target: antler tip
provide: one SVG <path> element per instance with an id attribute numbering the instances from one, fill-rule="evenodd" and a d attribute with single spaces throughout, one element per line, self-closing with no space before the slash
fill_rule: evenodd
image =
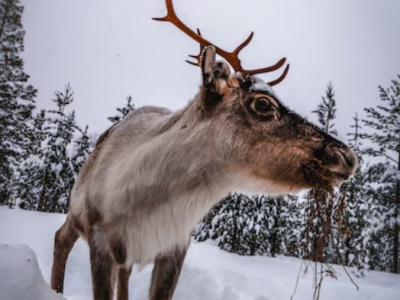
<path id="1" fill-rule="evenodd" d="M 152 20 L 159 21 L 169 21 L 168 16 L 164 16 L 166 17 L 158 18 L 152 18 Z"/>
<path id="2" fill-rule="evenodd" d="M 290 64 L 287 64 L 282 74 L 279 78 L 268 83 L 269 85 L 273 86 L 281 82 L 285 78 L 288 73 L 290 66 Z"/>
<path id="3" fill-rule="evenodd" d="M 199 63 L 195 63 L 188 60 L 185 60 L 186 62 L 194 66 L 199 66 Z"/>
<path id="4" fill-rule="evenodd" d="M 247 46 L 251 41 L 254 35 L 254 32 L 252 31 L 245 41 L 240 44 L 232 53 L 236 55 L 237 56 L 241 50 Z"/>

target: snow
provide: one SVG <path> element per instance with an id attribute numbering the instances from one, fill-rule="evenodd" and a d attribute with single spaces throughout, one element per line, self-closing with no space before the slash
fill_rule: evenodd
<path id="1" fill-rule="evenodd" d="M 256 91 L 263 92 L 267 93 L 272 96 L 276 99 L 280 99 L 279 98 L 275 92 L 273 90 L 271 86 L 264 82 L 261 78 L 254 76 L 253 75 L 253 79 L 254 81 L 250 89 L 250 91 Z"/>
<path id="2" fill-rule="evenodd" d="M 296 258 L 282 257 L 275 258 L 265 257 L 244 257 L 222 251 L 211 242 L 193 243 L 189 249 L 175 295 L 173 300 L 205 300 L 289 300 L 294 291 L 302 261 Z M 66 215 L 25 211 L 17 208 L 12 210 L 5 207 L 0 207 L 0 243 L 11 246 L 0 246 L 0 299 L 26 300 L 43 299 L 64 299 L 50 291 L 44 280 L 49 281 L 51 270 L 54 235 L 65 219 Z M 325 300 L 368 300 L 379 299 L 398 300 L 400 291 L 400 275 L 378 272 L 368 272 L 364 278 L 353 278 L 360 288 L 358 292 L 340 266 L 334 266 L 339 275 L 337 280 L 326 277 L 323 282 L 320 299 Z M 69 300 L 80 300 L 92 298 L 88 247 L 84 241 L 78 240 L 70 255 L 67 265 L 65 284 L 65 297 Z M 130 299 L 146 300 L 149 286 L 152 266 L 148 265 L 141 270 L 135 269 L 130 280 Z M 305 276 L 301 271 L 294 300 L 311 300 L 313 292 L 313 273 L 310 269 Z M 30 246 L 13 246 L 11 244 L 24 244 Z M 37 263 L 34 254 L 32 250 L 37 254 Z"/>
<path id="3" fill-rule="evenodd" d="M 0 244 L 0 299 L 27 300 L 35 300 L 39 299 L 56 300 L 66 299 L 61 295 L 55 293 L 45 281 L 40 271 L 36 257 L 32 249 L 24 245 L 4 245 Z"/>
<path id="4" fill-rule="evenodd" d="M 392 169 L 393 170 L 388 170 L 382 175 L 381 180 L 382 183 L 386 183 L 392 176 L 393 178 L 393 180 L 400 180 L 400 170 Z"/>

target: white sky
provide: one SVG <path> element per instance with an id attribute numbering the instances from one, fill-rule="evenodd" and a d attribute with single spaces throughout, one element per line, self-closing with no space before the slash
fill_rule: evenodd
<path id="1" fill-rule="evenodd" d="M 312 120 L 316 120 L 316 116 L 310 113 L 320 102 L 329 81 L 333 83 L 336 94 L 339 137 L 345 139 L 354 114 L 364 115 L 363 107 L 377 106 L 379 101 L 377 85 L 388 86 L 393 78 L 400 73 L 400 1 L 396 0 L 274 0 L 174 0 L 177 15 L 191 28 L 200 27 L 205 38 L 225 49 L 231 51 L 246 38 L 251 31 L 255 31 L 254 41 L 240 54 L 244 68 L 257 68 L 271 65 L 286 56 L 291 66 L 288 77 L 274 89 L 286 105 Z M 125 105 L 125 96 L 132 95 L 136 107 L 147 105 L 164 106 L 174 110 L 182 107 L 197 93 L 201 78 L 199 69 L 184 62 L 188 54 L 198 54 L 198 44 L 169 23 L 154 22 L 150 18 L 165 16 L 165 0 L 22 0 L 25 10 L 23 21 L 26 32 L 24 53 L 26 72 L 31 75 L 31 82 L 39 91 L 37 100 L 39 108 L 50 107 L 55 90 L 63 89 L 66 83 L 70 82 L 75 94 L 74 108 L 80 125 L 88 124 L 90 132 L 100 133 L 111 124 L 106 118 L 115 114 L 116 107 Z M 278 78 L 280 72 L 261 76 L 266 80 Z"/>

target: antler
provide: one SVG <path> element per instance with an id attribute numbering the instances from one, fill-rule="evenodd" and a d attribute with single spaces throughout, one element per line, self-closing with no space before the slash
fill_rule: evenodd
<path id="1" fill-rule="evenodd" d="M 241 50 L 249 44 L 253 37 L 254 33 L 252 32 L 246 40 L 242 43 L 232 52 L 228 52 L 218 47 L 202 37 L 200 33 L 199 29 L 197 29 L 198 33 L 197 34 L 184 24 L 178 17 L 175 12 L 173 5 L 172 0 L 166 0 L 167 11 L 167 15 L 162 18 L 153 18 L 153 20 L 170 22 L 201 45 L 201 51 L 208 46 L 214 46 L 217 54 L 224 58 L 233 68 L 236 72 L 240 72 L 244 75 L 251 75 L 269 72 L 274 71 L 278 69 L 284 65 L 286 58 L 283 58 L 274 65 L 269 67 L 257 69 L 250 70 L 246 70 L 242 68 L 240 60 L 238 56 Z M 289 63 L 285 69 L 282 75 L 277 79 L 273 81 L 269 82 L 269 85 L 275 85 L 282 81 L 286 76 L 288 72 L 289 68 Z M 188 61 L 187 62 L 194 65 L 199 65 L 200 63 L 201 52 L 199 55 L 190 55 L 190 57 L 197 59 L 197 63 L 195 63 Z"/>
<path id="2" fill-rule="evenodd" d="M 188 60 L 186 60 L 186 62 L 195 66 L 201 66 L 201 57 L 203 52 L 205 48 L 206 47 L 201 44 L 200 45 L 200 50 L 198 55 L 189 55 L 189 57 L 191 57 L 197 60 L 197 62 L 192 62 Z M 199 28 L 197 28 L 197 33 L 200 37 L 201 35 L 201 33 Z"/>

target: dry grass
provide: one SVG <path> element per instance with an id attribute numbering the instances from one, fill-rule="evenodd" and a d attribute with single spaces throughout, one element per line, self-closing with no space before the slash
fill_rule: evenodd
<path id="1" fill-rule="evenodd" d="M 347 239 L 350 230 L 345 219 L 346 202 L 346 198 L 344 194 L 335 195 L 333 191 L 330 191 L 323 188 L 315 188 L 310 191 L 308 196 L 307 215 L 306 236 L 305 243 L 301 246 L 305 257 L 300 267 L 293 295 L 291 296 L 291 300 L 293 300 L 296 293 L 302 270 L 304 275 L 311 269 L 313 273 L 313 281 L 314 291 L 312 300 L 319 300 L 324 278 L 328 277 L 336 279 L 341 275 L 334 269 L 332 265 L 326 262 L 326 255 L 329 254 L 335 256 L 336 263 L 343 264 L 343 260 L 337 246 Z M 359 288 L 343 265 L 344 271 L 358 291 Z M 329 251 L 325 251 L 330 247 Z"/>

